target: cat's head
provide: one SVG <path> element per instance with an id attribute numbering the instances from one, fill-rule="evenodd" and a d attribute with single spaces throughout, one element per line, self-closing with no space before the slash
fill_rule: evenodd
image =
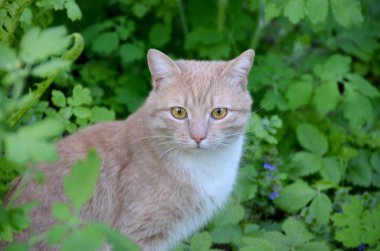
<path id="1" fill-rule="evenodd" d="M 174 148 L 178 151 L 206 151 L 210 149 L 220 149 L 233 143 L 241 137 L 247 123 L 251 110 L 252 100 L 246 87 L 247 79 L 254 57 L 254 50 L 247 50 L 238 57 L 230 61 L 204 61 L 182 60 L 174 61 L 158 50 L 150 49 L 148 53 L 148 64 L 152 77 L 153 89 L 144 107 L 149 115 L 149 126 L 153 135 L 152 139 L 164 149 Z"/>

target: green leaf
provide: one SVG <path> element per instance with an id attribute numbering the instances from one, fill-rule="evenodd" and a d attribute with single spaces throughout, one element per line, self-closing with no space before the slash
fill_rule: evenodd
<path id="1" fill-rule="evenodd" d="M 66 106 L 66 99 L 65 95 L 60 91 L 54 90 L 52 92 L 52 101 L 55 106 L 60 107 L 62 108 Z"/>
<path id="2" fill-rule="evenodd" d="M 297 251 L 330 251 L 329 247 L 325 244 L 320 242 L 308 242 L 310 243 L 306 243 L 298 245 L 296 248 Z"/>
<path id="3" fill-rule="evenodd" d="M 352 87 L 345 85 L 345 95 L 343 103 L 344 107 L 343 108 L 343 115 L 351 124 L 355 125 L 360 125 L 366 122 L 372 123 L 375 119 L 375 112 L 373 107 L 369 99 L 358 93 L 353 90 Z"/>
<path id="4" fill-rule="evenodd" d="M 302 151 L 304 152 L 297 152 L 294 156 L 292 160 L 292 164 L 293 162 L 297 168 L 297 170 L 295 171 L 297 175 L 302 176 L 306 176 L 314 173 L 318 171 L 322 168 L 323 162 L 322 164 L 322 159 L 320 156 L 313 153 L 306 152 Z"/>
<path id="5" fill-rule="evenodd" d="M 115 120 L 115 112 L 112 110 L 110 110 L 106 109 L 108 108 L 95 106 L 91 110 L 91 114 L 90 121 L 93 123 L 108 121 L 112 121 Z"/>
<path id="6" fill-rule="evenodd" d="M 134 243 L 124 235 L 117 231 L 104 224 L 98 224 L 90 224 L 95 228 L 97 228 L 100 232 L 101 230 L 107 239 L 107 242 L 112 246 L 112 250 L 115 251 L 126 251 L 124 250 L 133 251 L 139 251 L 141 250 L 138 245 Z"/>
<path id="7" fill-rule="evenodd" d="M 47 240 L 49 245 L 55 244 L 61 241 L 68 232 L 70 229 L 70 227 L 66 224 L 55 224 L 52 228 L 47 231 Z"/>
<path id="8" fill-rule="evenodd" d="M 65 2 L 65 7 L 67 11 L 67 15 L 71 21 L 81 20 L 80 19 L 82 18 L 82 14 L 80 9 L 78 5 L 77 5 L 75 1 L 72 0 L 70 1 Z"/>
<path id="9" fill-rule="evenodd" d="M 305 5 L 303 0 L 289 0 L 286 4 L 284 10 L 284 16 L 288 18 L 293 24 L 297 24 L 304 16 L 304 11 Z"/>
<path id="10" fill-rule="evenodd" d="M 347 170 L 347 180 L 351 182 L 356 185 L 366 187 L 370 186 L 372 179 L 372 172 L 371 167 L 369 163 L 369 157 L 367 153 L 363 151 L 360 151 L 358 155 L 350 162 L 348 167 Z"/>
<path id="11" fill-rule="evenodd" d="M 305 12 L 313 24 L 316 24 L 325 21 L 328 13 L 328 7 L 329 5 L 328 0 L 307 0 L 306 3 L 305 8 Z"/>
<path id="12" fill-rule="evenodd" d="M 68 103 L 73 106 L 90 105 L 92 102 L 92 98 L 90 92 L 91 91 L 87 88 L 84 88 L 80 85 L 75 85 L 73 91 L 72 99 L 68 99 Z"/>
<path id="13" fill-rule="evenodd" d="M 129 63 L 142 59 L 144 56 L 144 52 L 142 48 L 133 44 L 125 43 L 127 44 L 123 44 L 120 48 L 120 54 L 121 58 L 124 63 Z"/>
<path id="14" fill-rule="evenodd" d="M 278 17 L 281 13 L 281 12 L 277 5 L 271 2 L 270 1 L 267 5 L 266 3 L 265 16 L 265 21 L 268 22 L 272 20 L 274 18 Z"/>
<path id="15" fill-rule="evenodd" d="M 351 58 L 347 56 L 343 56 L 339 54 L 335 54 L 335 55 L 330 56 L 324 65 L 319 65 L 314 68 L 314 71 L 316 75 L 320 77 L 322 81 L 329 82 L 334 82 L 341 81 L 345 75 L 350 70 Z"/>
<path id="16" fill-rule="evenodd" d="M 200 232 L 202 233 L 197 233 L 194 235 L 193 236 L 190 241 L 190 247 L 191 251 L 209 251 L 210 248 L 212 244 L 211 237 L 209 233 L 207 232 Z"/>
<path id="17" fill-rule="evenodd" d="M 29 248 L 27 244 L 16 243 L 12 243 L 8 245 L 4 250 L 5 251 L 29 251 Z"/>
<path id="18" fill-rule="evenodd" d="M 249 245 L 243 246 L 243 247 L 238 250 L 240 251 L 276 251 L 276 246 L 267 240 L 259 238 L 255 238 L 251 237 L 249 239 L 249 243 L 246 243 Z M 247 240 L 248 238 L 245 239 Z M 248 241 L 244 241 L 246 242 Z"/>
<path id="19" fill-rule="evenodd" d="M 66 60 L 58 58 L 55 58 L 48 61 L 33 68 L 31 72 L 33 76 L 44 78 L 49 76 L 59 71 L 64 71 L 68 70 L 70 66 L 70 62 Z"/>
<path id="20" fill-rule="evenodd" d="M 289 89 L 288 89 L 286 93 L 286 97 L 288 100 L 289 108 L 293 110 L 303 106 L 307 105 L 310 99 L 313 90 L 313 86 L 311 82 L 298 82 L 296 83 L 291 85 Z"/>
<path id="21" fill-rule="evenodd" d="M 146 14 L 149 10 L 148 6 L 143 3 L 138 3 L 138 2 L 133 5 L 132 10 L 133 13 L 136 17 L 141 18 L 146 15 Z"/>
<path id="22" fill-rule="evenodd" d="M 79 160 L 71 169 L 69 174 L 64 179 L 64 190 L 66 195 L 69 199 L 72 204 L 76 209 L 80 209 L 91 197 L 93 193 L 99 176 L 100 166 L 101 161 L 98 155 L 94 150 L 90 150 L 87 155 L 87 158 L 83 160 Z"/>
<path id="23" fill-rule="evenodd" d="M 367 97 L 374 98 L 379 96 L 379 90 L 374 87 L 374 86 L 361 76 L 356 74 L 348 74 L 347 76 L 348 82 L 347 84 L 352 86 L 354 88 L 352 89 L 359 92 L 362 94 Z"/>
<path id="24" fill-rule="evenodd" d="M 91 112 L 89 108 L 78 106 L 80 107 L 74 107 L 73 110 L 73 114 L 78 118 L 85 119 L 90 117 L 91 116 Z"/>
<path id="25" fill-rule="evenodd" d="M 312 125 L 305 123 L 298 125 L 297 132 L 297 138 L 300 144 L 306 149 L 321 156 L 327 152 L 328 148 L 328 142 L 324 134 L 321 133 L 317 128 Z"/>
<path id="26" fill-rule="evenodd" d="M 70 251 L 74 250 L 89 251 L 100 250 L 103 244 L 104 240 L 102 233 L 96 229 L 91 227 L 91 225 L 84 227 L 80 229 L 76 229 L 71 235 L 65 238 L 64 239 L 62 243 L 61 250 L 64 251 Z"/>
<path id="27" fill-rule="evenodd" d="M 360 1 L 356 0 L 333 0 L 332 2 L 331 0 L 331 5 L 332 11 L 337 22 L 341 25 L 345 27 L 350 27 L 357 24 L 361 23 L 364 19 L 361 10 L 361 5 Z"/>
<path id="28" fill-rule="evenodd" d="M 92 46 L 92 50 L 97 53 L 104 55 L 109 55 L 118 49 L 119 45 L 119 39 L 116 32 L 104 32 L 97 36 L 94 40 Z"/>
<path id="29" fill-rule="evenodd" d="M 55 145 L 50 139 L 60 135 L 63 129 L 63 126 L 59 120 L 47 119 L 29 126 L 21 127 L 16 133 L 8 135 L 5 139 L 5 150 L 7 158 L 19 164 L 24 164 L 27 162 L 51 162 L 57 160 L 58 157 Z"/>
<path id="30" fill-rule="evenodd" d="M 171 27 L 171 26 L 158 23 L 157 23 L 150 29 L 149 34 L 149 40 L 152 45 L 157 47 L 161 47 L 168 43 L 170 39 Z"/>
<path id="31" fill-rule="evenodd" d="M 62 221 L 68 221 L 71 217 L 71 213 L 69 208 L 66 204 L 61 202 L 56 202 L 58 203 L 54 203 L 52 207 L 52 214 L 55 219 Z"/>
<path id="32" fill-rule="evenodd" d="M 0 43 L 0 56 L 1 54 L 0 61 L 0 70 L 9 71 L 21 66 L 21 63 L 20 63 L 14 50 L 10 48 L 6 47 L 6 46 Z"/>
<path id="33" fill-rule="evenodd" d="M 269 241 L 273 244 L 275 245 L 277 251 L 281 250 L 282 251 L 290 251 L 291 246 L 290 248 L 289 238 L 283 234 L 279 232 L 273 231 L 267 231 L 262 234 L 261 237 Z"/>
<path id="34" fill-rule="evenodd" d="M 33 28 L 29 29 L 21 39 L 20 48 L 20 56 L 25 63 L 29 64 L 33 64 L 41 61 L 46 59 L 51 56 L 62 55 L 65 50 L 68 46 L 70 42 L 69 36 L 66 36 L 66 31 L 64 27 L 55 27 L 53 28 L 49 28 L 42 31 L 38 28 Z"/>
<path id="35" fill-rule="evenodd" d="M 237 205 L 232 205 L 227 207 L 219 213 L 215 219 L 218 225 L 232 224 L 236 224 L 242 220 L 245 214 L 245 212 L 244 207 L 239 204 L 235 204 Z"/>
<path id="36" fill-rule="evenodd" d="M 290 213 L 295 213 L 302 208 L 308 204 L 316 195 L 316 191 L 311 188 L 308 184 L 300 180 L 297 181 L 281 190 L 277 199 L 275 199 L 275 203 L 282 209 Z"/>
<path id="37" fill-rule="evenodd" d="M 214 229 L 211 232 L 212 240 L 214 243 L 218 243 L 223 244 L 232 243 L 235 238 L 240 238 L 242 234 L 242 232 L 239 226 L 235 224 L 227 224 L 229 225 L 224 225 L 218 226 Z"/>
<path id="38" fill-rule="evenodd" d="M 323 158 L 323 163 L 322 167 L 320 171 L 321 175 L 324 179 L 333 181 L 335 184 L 339 184 L 343 174 L 345 170 L 342 170 L 342 168 L 340 164 L 338 162 L 336 158 L 330 157 L 326 157 L 328 158 Z"/>
<path id="39" fill-rule="evenodd" d="M 322 193 L 315 197 L 311 204 L 309 208 L 311 216 L 316 219 L 317 224 L 321 225 L 325 225 L 328 223 L 332 209 L 332 203 L 329 197 Z"/>
<path id="40" fill-rule="evenodd" d="M 288 237 L 289 243 L 292 246 L 296 246 L 304 243 L 309 241 L 314 238 L 314 235 L 310 232 L 309 232 L 304 223 L 299 220 L 294 219 L 296 218 L 291 217 L 286 220 L 285 221 L 282 225 L 282 228 Z"/>
<path id="41" fill-rule="evenodd" d="M 316 90 L 313 98 L 313 102 L 319 115 L 322 117 L 326 115 L 326 113 L 327 113 L 334 110 L 337 106 L 340 100 L 340 96 L 338 88 L 338 85 L 334 82 L 329 82 L 318 86 Z"/>

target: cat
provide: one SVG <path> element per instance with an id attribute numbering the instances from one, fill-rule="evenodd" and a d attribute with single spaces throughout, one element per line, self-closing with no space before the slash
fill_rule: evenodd
<path id="1" fill-rule="evenodd" d="M 124 121 L 107 122 L 96 124 L 64 138 L 56 144 L 60 158 L 58 163 L 53 165 L 43 164 L 38 167 L 46 174 L 45 184 L 38 185 L 32 180 L 17 200 L 18 205 L 35 199 L 40 202 L 39 206 L 31 211 L 32 227 L 15 239 L 19 241 L 26 241 L 30 232 L 44 232 L 55 222 L 50 215 L 52 202 L 67 201 L 63 191 L 63 178 L 77 160 L 85 157 L 88 150 L 92 148 L 96 149 L 101 158 L 101 174 L 92 198 L 82 209 L 80 214 L 83 219 L 107 223 L 133 240 L 145 251 L 164 251 L 169 250 L 204 226 L 217 210 L 222 208 L 226 203 L 234 185 L 242 152 L 244 131 L 251 111 L 252 99 L 247 89 L 248 76 L 254 57 L 254 51 L 250 49 L 231 61 L 217 61 L 173 60 L 159 50 L 149 49 L 147 56 L 149 69 L 151 73 L 153 89 L 142 107 Z M 52 250 L 41 242 L 36 250 Z"/>

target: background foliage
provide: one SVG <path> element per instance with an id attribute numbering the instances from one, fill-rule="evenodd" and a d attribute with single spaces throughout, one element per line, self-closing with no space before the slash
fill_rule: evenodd
<path id="1" fill-rule="evenodd" d="M 205 229 L 177 248 L 177 250 L 308 250 L 380 250 L 380 104 L 379 91 L 380 69 L 380 4 L 375 0 L 229 0 L 160 0 L 105 0 L 101 1 L 47 0 L 0 0 L 0 196 L 4 198 L 12 180 L 21 175 L 24 183 L 33 177 L 42 183 L 45 176 L 34 167 L 36 163 L 57 160 L 54 142 L 64 135 L 96 122 L 125 118 L 139 107 L 150 90 L 150 79 L 145 57 L 148 48 L 158 48 L 175 58 L 230 59 L 248 48 L 254 48 L 257 56 L 250 76 L 249 89 L 256 101 L 247 132 L 247 142 L 239 180 L 229 204 Z M 116 250 L 136 250 L 136 246 L 114 230 L 102 224 L 82 222 L 77 215 L 80 209 L 90 196 L 98 175 L 99 160 L 95 152 L 90 152 L 87 159 L 77 163 L 64 181 L 66 194 L 70 200 L 69 205 L 57 202 L 52 209 L 52 214 L 59 222 L 48 231 L 32 238 L 25 244 L 13 244 L 7 250 L 26 250 L 42 239 L 53 245 L 61 244 L 62 250 L 97 250 L 106 239 Z M 0 240 L 11 241 L 13 234 L 26 228 L 30 223 L 27 213 L 34 204 L 15 207 L 12 200 L 6 208 L 0 203 Z M 88 176 L 86 187 L 81 180 L 85 169 Z"/>

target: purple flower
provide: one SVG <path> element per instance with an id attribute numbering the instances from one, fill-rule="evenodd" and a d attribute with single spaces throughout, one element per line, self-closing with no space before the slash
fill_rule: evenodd
<path id="1" fill-rule="evenodd" d="M 272 171 L 273 171 L 277 168 L 273 165 L 268 163 L 264 163 L 263 168 L 264 166 L 264 169 Z"/>
<path id="2" fill-rule="evenodd" d="M 359 251 L 364 251 L 366 249 L 366 245 L 362 244 L 358 246 L 357 249 Z"/>
<path id="3" fill-rule="evenodd" d="M 279 197 L 279 193 L 276 191 L 274 191 L 270 193 L 269 196 L 270 200 L 274 200 L 275 198 Z"/>

